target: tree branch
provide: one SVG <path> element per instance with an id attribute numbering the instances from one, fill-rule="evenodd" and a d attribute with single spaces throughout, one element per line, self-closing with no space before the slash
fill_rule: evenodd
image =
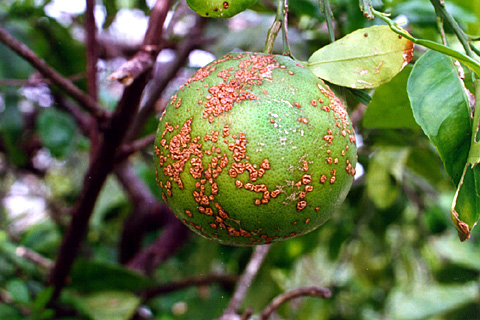
<path id="1" fill-rule="evenodd" d="M 311 296 L 323 298 L 331 298 L 331 293 L 329 289 L 319 287 L 310 286 L 306 287 L 302 287 L 293 289 L 285 292 L 274 298 L 270 304 L 265 308 L 261 315 L 261 320 L 265 320 L 269 318 L 272 313 L 276 310 L 283 304 L 293 299 L 304 296 Z"/>
<path id="2" fill-rule="evenodd" d="M 109 80 L 117 80 L 127 86 L 131 85 L 134 79 L 136 78 L 146 70 L 152 67 L 161 48 L 160 45 L 162 41 L 163 29 L 163 25 L 172 2 L 172 0 L 157 0 L 150 17 L 148 29 L 145 34 L 142 49 L 137 52 L 133 58 L 125 63 L 116 71 L 109 76 Z"/>
<path id="3" fill-rule="evenodd" d="M 238 316 L 237 314 L 246 295 L 250 286 L 258 272 L 272 245 L 260 245 L 255 247 L 254 251 L 251 258 L 239 280 L 236 286 L 235 290 L 231 299 L 226 309 L 223 314 L 218 320 L 226 320 L 233 319 Z"/>
<path id="4" fill-rule="evenodd" d="M 108 112 L 101 108 L 95 100 L 77 87 L 68 79 L 61 75 L 47 64 L 44 60 L 39 57 L 25 45 L 17 40 L 4 29 L 0 27 L 0 41 L 6 45 L 29 63 L 41 73 L 45 77 L 51 80 L 53 84 L 54 84 L 60 88 L 101 121 L 105 120 L 109 116 Z"/>
<path id="5" fill-rule="evenodd" d="M 124 160 L 133 154 L 148 147 L 153 145 L 154 142 L 156 137 L 156 133 L 154 133 L 149 135 L 142 138 L 136 140 L 130 143 L 126 144 L 123 145 L 117 157 L 117 162 L 120 162 Z"/>
<path id="6" fill-rule="evenodd" d="M 95 101 L 99 100 L 97 98 L 97 52 L 96 29 L 94 11 L 95 4 L 95 0 L 86 0 L 85 23 L 86 35 L 87 33 L 86 40 L 87 72 L 87 83 L 88 93 Z"/>
<path id="7" fill-rule="evenodd" d="M 141 248 L 143 238 L 146 232 L 159 229 L 170 221 L 171 217 L 169 213 L 169 209 L 164 203 L 158 202 L 149 189 L 135 173 L 131 166 L 126 162 L 121 162 L 115 169 L 115 173 L 117 178 L 129 196 L 133 205 L 133 211 L 125 221 L 120 241 L 119 250 L 119 259 L 120 263 L 127 263 Z"/>
<path id="8" fill-rule="evenodd" d="M 190 31 L 189 36 L 183 43 L 178 50 L 174 62 L 170 64 L 168 69 L 167 69 L 157 77 L 150 82 L 148 94 L 146 100 L 138 114 L 132 127 L 127 136 L 126 142 L 131 141 L 137 137 L 146 120 L 155 110 L 155 104 L 160 97 L 171 80 L 185 64 L 192 50 L 198 47 L 201 41 L 201 37 L 206 19 L 198 16 L 196 22 Z"/>
<path id="9" fill-rule="evenodd" d="M 125 128 L 128 128 L 132 114 L 137 112 L 142 90 L 144 88 L 146 75 L 137 79 L 132 86 L 126 88 L 117 108 L 113 114 L 108 126 L 104 131 L 103 138 L 100 145 L 91 162 L 84 179 L 83 188 L 77 198 L 74 206 L 72 210 L 72 219 L 63 239 L 57 258 L 56 263 L 50 278 L 50 282 L 55 288 L 52 298 L 56 299 L 65 285 L 65 281 L 70 271 L 74 261 L 80 249 L 81 244 L 88 230 L 88 223 L 100 191 L 108 175 L 113 169 L 115 152 L 120 145 L 125 135 Z"/>
<path id="10" fill-rule="evenodd" d="M 153 243 L 133 258 L 127 263 L 127 267 L 140 272 L 147 274 L 147 275 L 152 273 L 155 267 L 162 263 L 175 253 L 186 241 L 190 235 L 190 230 L 179 220 L 174 215 L 169 209 L 161 214 L 168 215 L 170 222 L 165 225 L 164 230 L 160 237 Z"/>
<path id="11" fill-rule="evenodd" d="M 142 297 L 147 300 L 156 297 L 156 296 L 166 294 L 194 286 L 203 286 L 212 284 L 217 283 L 224 285 L 233 286 L 239 278 L 233 275 L 221 274 L 212 274 L 205 276 L 188 278 L 181 281 L 173 282 L 154 287 L 147 290 L 142 293 Z"/>
<path id="12" fill-rule="evenodd" d="M 131 125 L 132 116 L 138 112 L 139 105 L 143 91 L 147 82 L 147 72 L 150 68 L 146 68 L 137 76 L 130 86 L 126 87 L 116 109 L 109 120 L 98 148 L 91 161 L 84 179 L 83 187 L 72 210 L 72 219 L 63 239 L 57 258 L 55 266 L 50 277 L 50 284 L 54 286 L 54 291 L 51 302 L 58 298 L 64 285 L 88 229 L 88 224 L 101 189 L 108 175 L 113 169 L 115 156 L 125 137 L 126 133 Z M 152 30 L 161 30 L 169 8 L 165 6 L 160 6 L 163 11 L 153 10 L 147 33 L 152 35 Z M 157 44 L 159 40 L 144 38 L 148 41 Z M 171 0 L 156 1 L 170 4 Z M 153 15 L 159 15 L 164 18 L 153 17 Z"/>

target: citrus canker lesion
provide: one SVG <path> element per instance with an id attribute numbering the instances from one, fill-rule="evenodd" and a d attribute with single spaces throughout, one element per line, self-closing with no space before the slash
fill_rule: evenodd
<path id="1" fill-rule="evenodd" d="M 204 17 L 219 18 L 229 18 L 245 10 L 255 4 L 258 0 L 187 0 L 187 3 L 193 11 Z"/>
<path id="2" fill-rule="evenodd" d="M 160 121 L 154 150 L 157 181 L 164 200 L 178 217 L 195 232 L 207 238 L 231 245 L 248 245 L 275 242 L 308 233 L 324 223 L 345 199 L 355 175 L 356 151 L 354 130 L 344 107 L 327 85 L 299 63 L 287 57 L 260 53 L 230 53 L 200 69 L 185 83 L 171 99 Z"/>

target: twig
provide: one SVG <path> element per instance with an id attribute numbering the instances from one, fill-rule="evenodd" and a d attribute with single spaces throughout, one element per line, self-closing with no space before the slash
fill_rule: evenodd
<path id="1" fill-rule="evenodd" d="M 374 16 L 371 10 L 372 6 L 372 0 L 360 0 L 359 4 L 360 6 L 360 8 L 363 13 L 363 14 L 367 19 L 372 20 L 374 19 Z"/>
<path id="2" fill-rule="evenodd" d="M 148 90 L 148 94 L 139 112 L 131 129 L 127 134 L 126 143 L 130 142 L 137 137 L 148 118 L 155 110 L 155 104 L 162 94 L 171 80 L 185 64 L 191 52 L 201 44 L 202 40 L 202 35 L 206 20 L 207 19 L 197 16 L 194 26 L 190 29 L 188 38 L 185 40 L 176 53 L 176 59 L 170 64 L 168 69 L 164 70 L 161 74 L 150 81 Z"/>
<path id="3" fill-rule="evenodd" d="M 255 247 L 254 251 L 251 258 L 239 280 L 236 286 L 235 290 L 231 299 L 226 309 L 223 314 L 220 318 L 220 320 L 225 320 L 230 319 L 237 314 L 245 297 L 250 286 L 258 272 L 272 245 L 261 245 Z"/>
<path id="4" fill-rule="evenodd" d="M 265 45 L 264 50 L 265 53 L 272 54 L 276 38 L 281 29 L 283 24 L 284 18 L 283 0 L 278 0 L 277 3 L 277 10 L 274 22 L 268 31 Z"/>
<path id="5" fill-rule="evenodd" d="M 147 300 L 155 297 L 161 295 L 173 292 L 184 289 L 189 287 L 210 285 L 216 283 L 231 286 L 235 284 L 239 277 L 233 275 L 221 274 L 211 274 L 211 275 L 189 278 L 185 279 L 181 281 L 173 282 L 165 284 L 155 287 L 149 289 L 142 293 L 143 298 Z"/>
<path id="6" fill-rule="evenodd" d="M 150 146 L 153 146 L 156 137 L 156 133 L 154 133 L 149 135 L 142 138 L 136 140 L 128 144 L 124 144 L 121 149 L 118 155 L 117 154 L 116 162 L 120 162 L 127 158 L 131 155 Z"/>
<path id="7" fill-rule="evenodd" d="M 166 212 L 161 213 L 171 217 L 171 222 L 165 225 L 164 231 L 158 240 L 153 243 L 127 263 L 127 267 L 144 273 L 148 275 L 152 273 L 155 267 L 162 263 L 176 252 L 186 242 L 190 234 L 190 230 L 180 221 L 173 214 L 170 210 Z"/>
<path id="8" fill-rule="evenodd" d="M 17 256 L 28 260 L 36 264 L 49 271 L 51 270 L 53 266 L 53 262 L 49 259 L 44 257 L 36 252 L 28 248 L 21 246 L 20 246 L 16 248 L 16 254 Z"/>
<path id="9" fill-rule="evenodd" d="M 136 174 L 127 161 L 124 161 L 116 166 L 114 171 L 118 180 L 130 198 L 133 205 L 133 208 L 131 213 L 124 223 L 119 248 L 119 259 L 120 263 L 127 263 L 140 250 L 145 233 L 149 231 L 157 230 L 169 222 L 173 218 L 169 213 L 169 209 L 164 203 L 158 202 L 150 190 Z"/>
<path id="10" fill-rule="evenodd" d="M 88 137 L 89 135 L 93 120 L 90 116 L 70 101 L 66 99 L 58 93 L 53 93 L 53 97 L 55 102 L 55 105 L 58 109 L 66 111 L 73 116 L 76 122 L 78 127 L 82 133 L 84 135 Z"/>
<path id="11" fill-rule="evenodd" d="M 330 298 L 331 294 L 330 290 L 325 288 L 310 286 L 306 287 L 301 287 L 290 290 L 285 292 L 274 298 L 270 304 L 265 308 L 261 315 L 261 320 L 265 320 L 269 318 L 272 313 L 276 310 L 283 304 L 293 299 L 304 296 L 311 296 L 323 298 Z"/>
<path id="12" fill-rule="evenodd" d="M 86 45 L 87 67 L 87 83 L 88 93 L 95 101 L 99 100 L 97 98 L 97 52 L 96 29 L 94 11 L 95 4 L 95 0 L 86 0 L 85 23 L 86 35 L 87 41 Z"/>
<path id="13" fill-rule="evenodd" d="M 330 5 L 329 0 L 319 0 L 319 3 L 322 13 L 324 13 L 327 25 L 330 43 L 335 41 L 335 37 L 333 23 L 332 17 L 333 19 L 333 13 Z"/>
<path id="14" fill-rule="evenodd" d="M 24 86 L 28 87 L 33 86 L 31 87 L 37 86 L 43 84 L 48 85 L 52 84 L 52 81 L 43 77 L 39 73 L 35 73 L 27 79 L 0 79 L 0 86 Z M 85 79 L 87 74 L 81 73 L 72 76 L 66 77 L 68 79 L 73 82 Z"/>
<path id="15" fill-rule="evenodd" d="M 134 79 L 135 79 L 146 70 L 152 67 L 159 52 L 163 33 L 163 25 L 167 15 L 168 10 L 171 6 L 172 0 L 157 0 L 150 17 L 149 26 L 145 34 L 142 49 L 137 52 L 133 58 L 125 63 L 116 71 L 109 76 L 109 80 L 117 80 L 127 86 L 131 85 Z"/>
<path id="16" fill-rule="evenodd" d="M 468 38 L 467 36 L 453 17 L 447 10 L 444 1 L 438 0 L 430 0 L 435 9 L 436 15 L 447 23 L 455 34 L 462 45 L 466 53 L 470 57 L 474 57 L 474 56 L 468 42 Z"/>
<path id="17" fill-rule="evenodd" d="M 29 63 L 41 73 L 45 77 L 49 79 L 56 85 L 78 102 L 82 106 L 95 116 L 95 117 L 101 121 L 105 120 L 109 116 L 108 112 L 101 108 L 96 101 L 73 84 L 69 79 L 64 77 L 47 64 L 44 60 L 39 57 L 25 45 L 17 40 L 4 29 L 0 27 L 0 41 L 6 45 Z"/>
<path id="18" fill-rule="evenodd" d="M 283 0 L 283 21 L 282 25 L 283 43 L 283 55 L 289 56 L 291 55 L 291 51 L 288 38 L 288 2 L 287 0 Z"/>

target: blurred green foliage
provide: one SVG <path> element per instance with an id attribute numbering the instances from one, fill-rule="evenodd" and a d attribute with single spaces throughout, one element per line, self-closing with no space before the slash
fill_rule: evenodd
<path id="1" fill-rule="evenodd" d="M 460 243 L 450 219 L 450 208 L 455 188 L 444 168 L 437 151 L 414 121 L 406 89 L 411 67 L 409 66 L 390 82 L 366 93 L 373 98 L 368 106 L 361 105 L 347 92 L 344 97 L 352 114 L 366 107 L 363 119 L 356 120 L 356 130 L 360 141 L 358 155 L 363 174 L 357 178 L 346 201 L 330 221 L 309 235 L 274 244 L 247 296 L 243 307 L 252 306 L 257 315 L 277 294 L 306 284 L 329 287 L 334 295 L 330 299 L 304 298 L 287 303 L 278 310 L 278 319 L 469 319 L 480 318 L 479 278 L 480 274 L 480 235 L 477 227 L 468 242 Z M 62 303 L 78 312 L 74 315 L 55 316 L 46 304 L 53 291 L 46 284 L 49 270 L 18 255 L 18 247 L 25 247 L 54 262 L 68 218 L 61 208 L 72 206 L 82 186 L 83 175 L 88 164 L 89 144 L 70 115 L 54 106 L 40 106 L 35 84 L 18 85 L 4 81 L 0 87 L 0 231 L 0 320 L 35 319 L 129 319 L 140 306 L 154 319 L 169 320 L 192 319 L 213 319 L 221 314 L 232 294 L 232 287 L 218 284 L 189 288 L 143 301 L 138 293 L 147 287 L 213 273 L 240 274 L 251 256 L 252 248 L 227 247 L 193 236 L 181 250 L 146 277 L 130 271 L 117 262 L 119 240 L 131 205 L 129 197 L 114 178 L 108 180 L 97 203 L 86 240 L 61 299 Z M 45 7 L 53 1 L 8 0 L 0 2 L 0 24 L 66 77 L 85 73 L 85 46 L 82 41 L 83 14 L 73 15 L 70 23 L 62 23 L 47 15 Z M 235 49 L 261 52 L 268 29 L 275 13 L 260 0 L 256 6 L 230 20 L 209 20 L 204 34 L 207 40 L 201 49 L 218 57 Z M 316 0 L 292 0 L 290 4 L 290 42 L 294 56 L 303 60 L 329 42 L 324 19 Z M 415 37 L 441 41 L 433 8 L 427 0 L 383 0 L 374 2 L 379 10 L 406 16 L 408 23 L 405 27 Z M 357 0 L 331 0 L 338 38 L 359 28 L 382 23 L 365 19 L 359 9 Z M 450 11 L 468 34 L 480 35 L 480 1 L 446 0 Z M 33 75 L 34 69 L 0 43 L 0 80 L 26 80 Z M 120 11 L 138 9 L 148 15 L 150 11 L 146 1 L 105 0 L 97 3 L 106 16 L 99 32 L 107 37 Z M 131 158 L 136 173 L 160 200 L 155 183 L 150 149 Z M 99 78 L 101 103 L 110 107 L 118 98 L 118 89 L 105 79 L 118 64 L 105 60 Z M 11 209 L 18 194 L 25 201 L 31 197 L 43 199 L 44 209 L 24 210 Z M 193 13 L 188 12 L 166 36 L 173 42 L 181 40 Z M 155 132 L 158 114 L 150 118 L 141 134 L 145 136 Z M 179 74 L 179 84 L 196 69 L 187 65 Z M 447 41 L 455 48 L 461 47 L 447 28 Z M 146 236 L 145 245 L 152 242 L 162 231 L 153 231 Z M 36 162 L 30 163 L 32 147 L 36 153 Z M 413 63 L 425 52 L 419 47 Z M 174 1 L 176 10 L 183 7 L 181 1 Z M 169 88 L 162 100 L 168 99 L 173 89 Z M 280 38 L 274 50 L 281 52 Z M 85 79 L 75 83 L 85 88 Z"/>

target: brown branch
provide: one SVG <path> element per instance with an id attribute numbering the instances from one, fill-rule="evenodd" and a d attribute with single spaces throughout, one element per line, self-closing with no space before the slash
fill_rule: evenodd
<path id="1" fill-rule="evenodd" d="M 115 156 L 125 137 L 126 133 L 131 125 L 131 119 L 138 111 L 139 104 L 147 81 L 149 68 L 147 68 L 124 90 L 123 94 L 104 131 L 100 144 L 92 158 L 84 180 L 83 187 L 75 202 L 72 212 L 72 219 L 62 241 L 54 268 L 50 276 L 50 284 L 54 286 L 54 291 L 51 302 L 55 301 L 59 296 L 65 284 L 66 279 L 79 252 L 82 243 L 88 229 L 88 224 L 101 189 L 108 175 L 113 169 Z M 150 29 L 159 30 L 163 28 L 164 19 L 152 18 L 156 14 L 166 17 L 169 7 L 162 7 L 164 12 L 153 11 L 151 19 L 162 25 L 157 25 L 149 22 L 147 33 L 151 33 Z M 169 4 L 172 0 L 166 0 Z"/>
<path id="2" fill-rule="evenodd" d="M 51 80 L 44 78 L 38 73 L 34 73 L 29 79 L 0 79 L 0 86 L 25 86 L 30 87 L 30 86 L 34 87 L 43 84 L 49 85 L 53 83 Z M 73 75 L 66 78 L 73 82 L 85 79 L 86 75 L 84 72 L 79 74 Z"/>
<path id="3" fill-rule="evenodd" d="M 55 106 L 59 109 L 67 112 L 72 115 L 76 122 L 78 127 L 82 133 L 84 135 L 88 137 L 92 126 L 92 122 L 95 122 L 93 118 L 92 118 L 78 107 L 70 101 L 65 98 L 59 94 L 53 92 L 53 97 L 55 102 Z"/>
<path id="4" fill-rule="evenodd" d="M 172 2 L 172 0 L 157 0 L 150 17 L 148 29 L 145 34 L 142 49 L 136 53 L 134 57 L 125 63 L 116 71 L 109 76 L 109 80 L 117 80 L 127 86 L 131 85 L 134 79 L 136 78 L 146 70 L 152 67 L 161 48 L 162 37 L 163 33 L 163 25 Z"/>
<path id="5" fill-rule="evenodd" d="M 49 259 L 44 257 L 36 252 L 28 248 L 22 246 L 18 246 L 15 251 L 17 256 L 23 258 L 32 262 L 45 269 L 49 271 L 51 270 L 53 266 L 53 262 Z"/>
<path id="6" fill-rule="evenodd" d="M 310 286 L 305 287 L 301 287 L 290 290 L 285 292 L 274 298 L 270 304 L 264 309 L 261 315 L 261 320 L 265 320 L 269 318 L 272 313 L 276 310 L 283 304 L 293 299 L 300 297 L 306 296 L 310 296 L 322 298 L 330 298 L 331 294 L 330 290 L 325 288 Z"/>
<path id="7" fill-rule="evenodd" d="M 121 143 L 124 137 L 125 128 L 128 128 L 132 114 L 137 112 L 139 103 L 146 79 L 145 76 L 137 79 L 132 86 L 126 88 L 117 108 L 113 114 L 108 126 L 104 131 L 103 138 L 95 155 L 91 162 L 84 179 L 83 188 L 77 198 L 74 206 L 72 210 L 72 219 L 68 228 L 65 234 L 58 254 L 56 263 L 50 278 L 50 283 L 54 286 L 55 290 L 52 299 L 56 299 L 65 285 L 65 281 L 70 271 L 88 229 L 88 223 L 100 191 L 108 175 L 113 169 L 115 152 Z"/>
<path id="8" fill-rule="evenodd" d="M 95 100 L 77 87 L 68 79 L 64 77 L 47 64 L 44 60 L 39 57 L 25 45 L 17 40 L 4 29 L 0 27 L 0 41 L 6 45 L 24 59 L 40 72 L 45 77 L 51 80 L 53 84 L 54 84 L 60 88 L 101 121 L 105 120 L 108 116 L 108 112 L 102 109 Z"/>
<path id="9" fill-rule="evenodd" d="M 271 245 L 260 245 L 255 247 L 254 251 L 251 258 L 239 280 L 236 286 L 235 290 L 231 299 L 226 309 L 223 314 L 218 320 L 228 320 L 237 317 L 237 314 L 240 309 L 242 303 L 246 296 L 247 292 L 259 270 L 271 247 Z"/>
<path id="10" fill-rule="evenodd" d="M 202 34 L 206 19 L 198 16 L 196 22 L 190 31 L 187 39 L 185 40 L 177 51 L 175 60 L 170 64 L 168 69 L 164 70 L 160 75 L 152 80 L 149 86 L 149 90 L 147 98 L 140 111 L 131 130 L 127 136 L 127 141 L 130 141 L 137 137 L 147 119 L 155 110 L 155 104 L 162 94 L 171 80 L 185 64 L 191 52 L 202 43 Z"/>
<path id="11" fill-rule="evenodd" d="M 154 133 L 149 135 L 142 138 L 136 140 L 130 143 L 126 144 L 123 145 L 117 157 L 116 161 L 119 162 L 123 161 L 131 155 L 150 146 L 153 146 L 156 137 L 156 133 Z"/>
<path id="12" fill-rule="evenodd" d="M 144 236 L 149 231 L 157 230 L 169 222 L 170 215 L 169 209 L 164 203 L 158 202 L 149 189 L 137 175 L 129 164 L 125 161 L 116 166 L 115 171 L 116 176 L 130 198 L 134 208 L 128 218 L 124 221 L 122 234 L 120 239 L 119 250 L 119 262 L 123 264 L 127 263 L 136 254 L 140 251 Z"/>
<path id="13" fill-rule="evenodd" d="M 163 212 L 164 215 L 168 215 L 171 221 L 165 225 L 164 230 L 160 237 L 153 243 L 133 258 L 127 263 L 127 267 L 149 275 L 157 266 L 165 261 L 175 253 L 179 249 L 180 249 L 190 236 L 190 231 L 180 220 L 176 218 L 170 210 Z"/>
<path id="14" fill-rule="evenodd" d="M 177 291 L 187 288 L 195 286 L 204 286 L 213 284 L 218 283 L 224 285 L 233 286 L 239 278 L 233 275 L 221 274 L 213 274 L 205 276 L 198 277 L 188 278 L 181 281 L 173 282 L 161 285 L 151 288 L 147 290 L 142 293 L 143 298 L 147 300 L 156 297 L 156 296 L 166 294 Z"/>
<path id="15" fill-rule="evenodd" d="M 86 40 L 87 72 L 87 82 L 88 94 L 96 101 L 98 100 L 97 95 L 97 50 L 96 29 L 94 11 L 95 4 L 95 0 L 86 0 L 85 23 L 86 35 L 87 33 Z"/>
<path id="16" fill-rule="evenodd" d="M 97 66 L 98 54 L 96 34 L 96 26 L 94 12 L 95 4 L 96 0 L 86 0 L 85 23 L 86 37 L 86 41 L 87 87 L 88 94 L 96 101 L 98 102 L 97 71 Z M 91 145 L 90 149 L 91 159 L 93 159 L 93 155 L 96 153 L 100 143 L 100 136 L 95 122 L 91 120 L 91 125 L 89 131 L 90 145 Z"/>

